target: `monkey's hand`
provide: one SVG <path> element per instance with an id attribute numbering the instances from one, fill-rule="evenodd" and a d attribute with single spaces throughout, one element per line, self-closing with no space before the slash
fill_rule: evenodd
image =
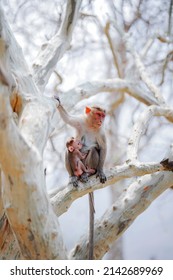
<path id="1" fill-rule="evenodd" d="M 69 183 L 72 184 L 73 184 L 74 187 L 78 187 L 78 177 L 76 176 L 71 176 L 70 179 Z"/>
<path id="2" fill-rule="evenodd" d="M 55 93 L 54 98 L 56 101 L 56 105 L 58 108 L 61 104 L 58 94 L 57 96 Z"/>
<path id="3" fill-rule="evenodd" d="M 96 177 L 97 179 L 99 177 L 101 183 L 105 183 L 107 179 L 103 171 L 101 170 L 97 170 Z"/>
<path id="4" fill-rule="evenodd" d="M 87 157 L 88 153 L 83 153 L 82 155 L 82 159 L 85 159 Z"/>

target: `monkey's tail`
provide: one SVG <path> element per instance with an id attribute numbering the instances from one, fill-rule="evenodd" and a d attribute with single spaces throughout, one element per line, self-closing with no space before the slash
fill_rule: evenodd
<path id="1" fill-rule="evenodd" d="M 90 194 L 89 192 L 89 208 L 90 216 L 89 214 L 90 219 L 89 234 L 89 254 L 88 259 L 91 260 L 94 258 L 94 216 L 95 212 L 94 203 L 94 195 L 92 191 Z"/>

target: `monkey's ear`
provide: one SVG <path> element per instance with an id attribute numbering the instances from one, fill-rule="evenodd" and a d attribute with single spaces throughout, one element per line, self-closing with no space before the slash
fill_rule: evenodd
<path id="1" fill-rule="evenodd" d="M 70 146 L 69 145 L 68 149 L 71 153 L 72 152 L 74 151 L 74 147 Z"/>
<path id="2" fill-rule="evenodd" d="M 88 114 L 91 112 L 91 108 L 90 107 L 86 107 L 85 109 L 85 113 Z"/>

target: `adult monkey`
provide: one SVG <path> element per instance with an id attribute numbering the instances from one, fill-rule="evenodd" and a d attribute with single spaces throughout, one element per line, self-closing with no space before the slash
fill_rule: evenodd
<path id="1" fill-rule="evenodd" d="M 54 97 L 58 101 L 57 108 L 64 122 L 70 125 L 76 129 L 76 138 L 81 139 L 83 145 L 82 152 L 87 152 L 87 157 L 83 160 L 84 164 L 90 168 L 95 169 L 96 177 L 99 177 L 101 183 L 105 183 L 106 179 L 103 169 L 104 164 L 106 155 L 106 139 L 103 127 L 102 125 L 106 115 L 106 111 L 99 107 L 86 107 L 85 114 L 79 116 L 71 115 L 65 110 L 57 96 Z M 89 259 L 93 259 L 94 237 L 93 238 L 94 232 L 94 198 L 93 193 L 89 193 L 90 211 L 90 225 L 89 248 Z M 70 160 L 67 152 L 65 160 L 67 170 L 70 176 L 70 181 L 76 188 L 78 185 L 78 177 L 74 175 L 70 164 Z M 81 176 L 81 181 L 86 182 L 88 179 L 88 173 L 83 173 Z"/>

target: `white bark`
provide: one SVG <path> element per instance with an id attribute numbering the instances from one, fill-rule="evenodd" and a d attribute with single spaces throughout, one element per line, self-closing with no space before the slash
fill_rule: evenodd
<path id="1" fill-rule="evenodd" d="M 44 44 L 42 45 L 41 50 L 36 59 L 33 65 L 34 77 L 34 79 L 36 83 L 43 92 L 45 86 L 46 85 L 49 78 L 57 63 L 62 57 L 66 50 L 70 47 L 70 43 L 72 35 L 73 30 L 75 26 L 77 18 L 78 18 L 79 10 L 82 0 L 68 0 L 66 6 L 66 10 L 63 21 L 61 25 L 61 27 L 58 33 L 50 40 Z"/>
<path id="2" fill-rule="evenodd" d="M 3 69 L 3 73 L 8 77 L 9 84 L 15 87 L 17 85 L 13 83 L 16 82 L 17 84 L 18 90 L 18 94 L 23 96 L 22 97 L 22 101 L 25 98 L 29 98 L 32 96 L 38 96 L 39 92 L 37 88 L 33 82 L 31 74 L 25 61 L 21 47 L 18 44 L 5 17 L 4 14 L 2 7 L 0 2 L 0 34 L 1 38 L 0 45 L 4 45 L 5 46 L 5 50 L 8 55 L 4 56 L 4 51 L 2 54 L 1 52 L 0 62 L 1 72 Z M 17 65 L 17 69 L 16 71 L 16 67 Z M 12 79 L 13 76 L 13 81 Z"/>
<path id="3" fill-rule="evenodd" d="M 136 65 L 142 79 L 148 87 L 153 94 L 156 99 L 161 106 L 165 105 L 165 101 L 162 95 L 157 86 L 155 86 L 155 85 L 151 80 L 147 72 L 146 71 L 144 66 L 140 59 L 139 55 L 135 52 L 133 52 L 134 57 L 136 62 Z"/>
<path id="4" fill-rule="evenodd" d="M 37 88 L 28 74 L 25 80 L 25 76 L 28 71 L 20 50 L 11 32 L 1 9 L 0 11 L 1 15 L 0 19 L 1 29 L 1 42 L 4 42 L 6 47 L 1 54 L 1 76 L 10 84 L 10 74 L 9 69 L 14 69 L 14 73 L 19 83 L 22 97 L 25 102 L 23 102 L 23 109 L 19 123 L 19 130 L 13 120 L 13 116 L 9 100 L 9 92 L 6 86 L 1 85 L 0 96 L 0 142 L 1 166 L 3 173 L 2 180 L 3 190 L 3 203 L 8 219 L 18 241 L 24 258 L 35 259 L 66 259 L 66 251 L 64 247 L 58 221 L 53 211 L 45 190 L 45 181 L 42 160 L 42 154 L 51 129 L 50 121 L 54 113 L 55 108 L 50 101 L 51 107 L 44 99 L 39 96 Z M 26 95 L 29 91 L 29 99 L 26 100 Z M 32 94 L 36 94 L 34 98 Z"/>
<path id="5" fill-rule="evenodd" d="M 130 81 L 130 80 L 115 78 L 117 79 L 109 79 L 100 81 L 96 81 L 88 82 L 77 87 L 73 89 L 72 89 L 61 96 L 60 97 L 62 101 L 62 103 L 64 99 L 67 108 L 70 107 L 77 102 L 82 99 L 84 99 L 92 96 L 98 93 L 103 92 L 112 92 L 113 94 L 120 93 L 126 93 L 143 103 L 147 105 L 155 104 L 157 105 L 158 104 L 155 100 L 154 98 L 150 97 L 150 95 L 142 89 L 142 91 L 137 81 Z M 71 95 L 73 95 L 73 100 L 70 99 Z"/>
<path id="6" fill-rule="evenodd" d="M 0 250 L 1 254 L 0 255 L 0 259 L 18 259 L 18 261 L 21 257 L 20 250 L 17 242 L 13 233 L 11 229 L 11 227 L 7 218 L 3 204 L 2 195 L 2 191 L 1 176 L 0 177 Z M 1 171 L 0 174 L 1 175 Z"/>
<path id="7" fill-rule="evenodd" d="M 127 33 L 126 33 L 118 26 L 116 22 L 113 22 L 114 27 L 115 27 L 120 35 L 123 39 L 126 46 L 127 51 L 131 51 L 130 52 L 134 58 L 134 63 L 141 78 L 152 94 L 155 99 L 155 104 L 157 103 L 158 105 L 165 106 L 166 104 L 166 102 L 162 94 L 159 89 L 152 81 L 148 73 L 145 68 L 144 64 L 142 62 L 141 58 L 145 58 L 144 57 L 147 52 L 149 47 L 152 43 L 154 38 L 157 38 L 154 35 L 144 47 L 141 53 L 141 56 L 136 52 L 134 46 L 132 46 L 130 42 L 130 38 L 131 34 Z"/>
<path id="8" fill-rule="evenodd" d="M 138 149 L 141 136 L 144 134 L 148 126 L 149 122 L 153 116 L 163 116 L 170 120 L 169 121 L 173 122 L 173 110 L 170 108 L 166 107 L 162 107 L 154 106 L 155 105 L 148 107 L 141 115 L 137 122 L 135 124 L 133 128 L 131 136 L 128 143 L 127 158 L 131 161 L 133 162 L 137 160 L 138 159 L 137 152 L 138 154 Z"/>
<path id="9" fill-rule="evenodd" d="M 88 193 L 105 187 L 115 183 L 120 180 L 133 177 L 136 176 L 142 176 L 146 174 L 150 174 L 156 172 L 160 170 L 163 170 L 163 168 L 160 164 L 152 163 L 137 163 L 135 164 L 124 164 L 124 165 L 111 168 L 111 170 L 106 172 L 107 180 L 104 184 L 100 183 L 98 178 L 97 180 L 95 176 L 92 176 L 90 180 L 87 183 L 83 184 L 81 182 L 78 188 L 72 187 L 72 185 L 68 185 L 67 187 L 62 190 L 58 191 L 57 189 L 57 194 L 56 194 L 51 198 L 51 202 L 54 209 L 55 213 L 59 216 L 68 210 L 73 201 L 74 201 L 78 198 Z"/>
<path id="10" fill-rule="evenodd" d="M 12 118 L 12 112 L 10 107 L 9 98 L 7 87 L 1 86 L 0 103 L 0 109 L 1 113 L 0 122 L 0 143 L 1 167 L 4 175 L 2 183 L 3 187 L 3 202 L 8 219 L 18 240 L 23 257 L 27 259 L 62 259 L 66 258 L 66 255 L 58 222 L 49 202 L 45 189 L 44 171 L 43 170 L 42 159 L 37 149 L 27 144 L 27 143 L 21 135 Z"/>
<path id="11" fill-rule="evenodd" d="M 109 249 L 115 240 L 117 240 L 123 233 L 132 223 L 136 217 L 142 213 L 152 202 L 155 199 L 164 191 L 168 188 L 172 186 L 173 178 L 173 172 L 160 172 L 150 175 L 146 175 L 138 179 L 132 184 L 128 187 L 127 191 L 124 191 L 118 201 L 113 204 L 105 213 L 100 219 L 95 222 L 94 243 L 94 255 L 95 259 L 101 259 L 104 255 Z M 88 243 L 88 236 L 84 235 L 79 241 L 75 248 L 71 251 L 70 258 L 73 259 L 87 259 L 88 249 L 87 247 Z"/>

